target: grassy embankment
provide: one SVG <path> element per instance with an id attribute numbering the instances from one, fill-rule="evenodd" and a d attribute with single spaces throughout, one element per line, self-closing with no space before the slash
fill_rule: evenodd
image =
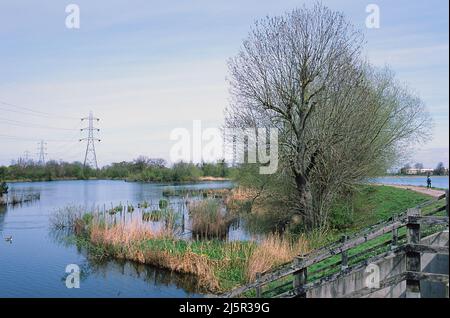
<path id="1" fill-rule="evenodd" d="M 137 223 L 109 225 L 91 218 L 87 217 L 77 219 L 74 225 L 78 243 L 87 247 L 90 253 L 99 257 L 110 257 L 130 260 L 161 267 L 182 273 L 188 273 L 197 275 L 199 284 L 205 291 L 218 293 L 230 289 L 238 285 L 246 283 L 254 279 L 257 272 L 262 272 L 281 264 L 289 261 L 296 255 L 321 245 L 327 241 L 336 239 L 344 233 L 348 234 L 375 222 L 389 217 L 430 199 L 428 196 L 406 190 L 383 186 L 362 186 L 360 190 L 355 196 L 351 209 L 353 218 L 350 226 L 329 232 L 326 240 L 307 236 L 302 236 L 295 241 L 276 235 L 268 235 L 259 245 L 254 242 L 228 242 L 217 240 L 203 240 L 187 241 L 178 239 L 169 231 L 152 232 Z M 316 270 L 339 260 L 329 259 L 322 264 L 318 264 Z M 338 218 L 340 211 L 345 207 L 337 205 L 335 213 Z M 358 249 L 350 250 L 350 255 L 358 253 Z"/>
<path id="2" fill-rule="evenodd" d="M 355 203 L 360 213 L 355 224 L 350 230 L 344 233 L 349 234 L 369 225 L 388 218 L 409 208 L 431 199 L 431 197 L 413 191 L 385 186 L 371 186 L 366 188 Z M 348 258 L 350 266 L 389 250 L 392 237 L 391 233 L 386 234 L 348 250 Z M 340 271 L 340 267 L 341 255 L 336 255 L 318 263 L 308 268 L 308 272 L 315 273 L 307 278 L 309 282 L 314 280 Z M 433 213 L 434 215 L 445 216 L 445 210 L 438 213 L 434 214 L 437 209 L 441 209 L 445 204 L 445 200 L 440 200 L 421 209 L 421 215 L 427 215 Z M 280 280 L 272 283 L 267 286 L 267 290 L 276 289 L 279 294 L 287 288 L 275 289 L 293 281 L 292 275 Z M 422 226 L 421 233 L 423 237 L 442 230 L 445 226 L 436 225 L 438 226 Z M 398 244 L 402 244 L 406 243 L 406 228 L 404 227 L 399 229 L 398 234 L 399 240 Z M 343 232 L 335 232 L 330 235 L 332 241 L 339 239 Z M 254 292 L 250 291 L 247 296 L 254 296 Z M 274 294 L 270 292 L 264 296 L 269 297 Z M 368 208 L 372 208 L 372 212 L 366 213 Z M 398 213 L 392 213 L 389 211 L 397 211 Z M 372 195 L 367 195 L 369 191 Z"/>

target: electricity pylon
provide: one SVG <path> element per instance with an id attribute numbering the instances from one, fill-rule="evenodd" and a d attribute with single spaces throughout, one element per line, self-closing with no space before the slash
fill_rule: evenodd
<path id="1" fill-rule="evenodd" d="M 39 155 L 38 164 L 41 165 L 45 165 L 45 156 L 48 154 L 45 152 L 46 148 L 46 144 L 42 139 L 38 144 L 38 157 Z"/>
<path id="2" fill-rule="evenodd" d="M 80 129 L 83 131 L 87 131 L 88 133 L 87 137 L 79 140 L 80 141 L 87 141 L 87 145 L 85 155 L 84 163 L 84 167 L 88 166 L 95 167 L 95 169 L 98 169 L 97 159 L 96 157 L 94 141 L 100 142 L 100 140 L 94 136 L 94 131 L 100 131 L 100 129 L 94 127 L 94 121 L 99 121 L 100 119 L 93 116 L 92 110 L 88 117 L 81 118 L 81 121 L 88 120 L 88 127 Z"/>

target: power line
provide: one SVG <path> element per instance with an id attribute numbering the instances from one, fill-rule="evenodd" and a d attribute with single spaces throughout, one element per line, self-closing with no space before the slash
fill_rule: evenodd
<path id="1" fill-rule="evenodd" d="M 72 131 L 87 131 L 87 137 L 79 139 L 79 141 L 87 141 L 85 156 L 84 161 L 84 166 L 89 165 L 98 169 L 98 166 L 95 149 L 95 142 L 99 142 L 101 140 L 94 137 L 94 132 L 100 130 L 94 126 L 94 121 L 99 121 L 99 119 L 93 116 L 92 112 L 90 112 L 89 116 L 81 119 L 81 121 L 88 120 L 88 127 L 79 130 L 76 128 L 67 128 L 42 125 L 8 118 L 0 117 L 0 121 L 9 125 L 30 128 L 48 129 Z M 0 110 L 21 114 L 49 118 L 54 117 L 70 119 L 75 119 L 75 117 L 59 115 L 51 113 L 35 110 L 31 108 L 17 105 L 0 100 Z M 39 154 L 39 163 L 44 165 L 47 154 L 45 147 L 46 143 L 39 139 L 7 134 L 0 134 L 0 138 L 13 140 L 34 141 L 39 141 L 38 156 Z M 73 140 L 69 139 L 47 139 L 48 142 L 64 142 L 64 143 L 55 154 L 67 154 L 67 151 L 62 151 L 69 146 L 73 146 Z M 71 149 L 70 153 L 75 149 Z"/>
<path id="2" fill-rule="evenodd" d="M 1 137 L 14 140 L 34 141 L 39 141 L 42 139 L 36 138 L 32 138 L 17 136 L 4 134 L 0 134 L 0 138 Z M 47 139 L 47 142 L 69 142 L 73 140 L 63 139 Z"/>
<path id="3" fill-rule="evenodd" d="M 58 145 L 57 151 L 53 152 L 50 152 L 50 155 L 58 155 L 70 153 L 77 151 L 78 151 L 82 148 L 79 148 L 80 145 L 78 140 L 73 140 L 75 141 L 65 143 L 61 145 Z"/>
<path id="4" fill-rule="evenodd" d="M 69 116 L 54 114 L 46 112 L 41 111 L 37 111 L 31 108 L 17 105 L 0 100 L 0 104 L 2 104 L 9 107 L 15 108 L 17 109 L 14 109 L 2 107 L 0 109 L 13 112 L 25 114 L 29 115 L 49 117 L 55 117 L 69 119 L 77 119 L 79 118 Z"/>
<path id="5" fill-rule="evenodd" d="M 77 129 L 67 128 L 55 127 L 47 126 L 31 123 L 24 122 L 0 117 L 0 121 L 3 121 L 7 123 L 5 124 L 12 125 L 21 127 L 32 128 L 46 129 L 63 130 L 67 130 L 72 131 Z"/>
<path id="6" fill-rule="evenodd" d="M 70 139 L 47 139 L 46 141 L 58 144 L 58 151 L 54 153 L 52 151 L 51 155 L 54 156 L 62 154 L 66 155 L 75 151 L 80 151 L 80 149 L 76 149 L 79 143 L 78 138 L 79 138 L 80 130 L 76 128 L 76 133 L 73 133 L 67 136 L 65 135 L 63 136 Z M 41 139 L 35 138 L 24 137 L 15 135 L 0 134 L 0 139 L 24 141 L 29 141 L 36 142 L 40 143 Z M 44 152 L 44 161 L 46 161 L 45 159 L 50 154 Z M 39 154 L 39 148 L 38 150 L 38 156 Z"/>
<path id="7" fill-rule="evenodd" d="M 100 142 L 100 139 L 94 137 L 94 131 L 99 131 L 99 129 L 94 126 L 94 121 L 99 121 L 100 119 L 93 116 L 92 110 L 87 117 L 81 118 L 81 121 L 88 120 L 88 127 L 80 130 L 83 131 L 87 131 L 89 135 L 85 138 L 79 139 L 79 141 L 87 141 L 87 145 L 85 154 L 84 165 L 86 168 L 86 165 L 92 166 L 98 169 L 97 158 L 96 159 L 95 147 L 94 142 L 96 141 Z"/>

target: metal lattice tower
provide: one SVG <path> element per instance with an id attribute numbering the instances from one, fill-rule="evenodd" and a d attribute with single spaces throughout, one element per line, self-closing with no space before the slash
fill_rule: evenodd
<path id="1" fill-rule="evenodd" d="M 87 131 L 88 133 L 87 137 L 81 139 L 78 141 L 87 141 L 87 145 L 85 155 L 84 164 L 84 168 L 87 165 L 98 169 L 97 159 L 96 157 L 94 141 L 100 142 L 100 140 L 94 136 L 94 131 L 100 131 L 98 128 L 94 127 L 94 121 L 99 121 L 100 119 L 93 116 L 92 110 L 88 117 L 81 118 L 81 121 L 88 120 L 88 127 L 80 129 L 83 131 Z"/>
<path id="2" fill-rule="evenodd" d="M 45 165 L 45 156 L 48 154 L 44 151 L 46 151 L 46 144 L 42 139 L 38 144 L 38 153 L 37 153 L 39 157 L 38 162 L 39 165 Z"/>

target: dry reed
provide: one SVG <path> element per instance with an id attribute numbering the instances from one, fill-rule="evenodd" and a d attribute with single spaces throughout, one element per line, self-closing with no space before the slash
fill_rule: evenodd
<path id="1" fill-rule="evenodd" d="M 257 272 L 264 272 L 280 264 L 291 261 L 295 256 L 309 251 L 307 241 L 302 238 L 294 242 L 279 235 L 270 235 L 257 245 L 251 243 L 206 241 L 190 242 L 177 239 L 170 229 L 164 228 L 158 231 L 152 231 L 144 224 L 137 220 L 127 223 L 112 224 L 108 225 L 97 220 L 93 220 L 89 227 L 88 236 L 92 244 L 105 248 L 106 254 L 110 256 L 168 269 L 176 272 L 196 275 L 199 286 L 211 292 L 220 292 L 233 287 L 238 283 L 242 284 L 246 281 L 253 281 Z M 242 280 L 234 281 L 231 285 L 223 281 L 225 274 L 238 269 L 242 274 Z"/>
<path id="2" fill-rule="evenodd" d="M 191 225 L 193 234 L 197 234 L 203 237 L 217 237 L 221 238 L 226 236 L 230 222 L 228 219 L 226 214 L 222 212 L 222 208 L 220 204 L 217 200 L 211 199 L 190 203 L 189 210 L 192 222 Z"/>
<path id="3" fill-rule="evenodd" d="M 263 273 L 279 265 L 292 261 L 295 256 L 307 253 L 309 249 L 307 241 L 302 237 L 295 241 L 276 234 L 269 235 L 260 242 L 249 258 L 246 276 L 248 281 L 254 281 L 257 273 Z"/>
<path id="4" fill-rule="evenodd" d="M 165 228 L 154 232 L 150 230 L 143 224 L 136 220 L 126 224 L 103 225 L 97 222 L 93 223 L 90 229 L 90 240 L 93 244 L 110 247 L 114 252 L 114 257 L 135 261 L 141 263 L 168 269 L 181 273 L 194 274 L 199 278 L 199 286 L 203 286 L 212 291 L 219 290 L 219 283 L 214 274 L 214 266 L 217 261 L 211 260 L 206 256 L 194 253 L 189 249 L 183 253 L 174 253 L 174 251 L 153 248 L 149 247 L 145 248 L 142 244 L 150 240 L 163 239 L 174 240 L 173 232 L 169 229 Z"/>

